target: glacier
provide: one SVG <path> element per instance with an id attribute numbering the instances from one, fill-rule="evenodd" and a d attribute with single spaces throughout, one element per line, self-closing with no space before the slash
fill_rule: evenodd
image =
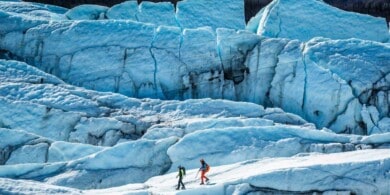
<path id="1" fill-rule="evenodd" d="M 35 180 L 49 184 L 82 189 L 106 188 L 133 183 L 144 182 L 153 177 L 161 174 L 174 172 L 174 167 L 185 165 L 189 170 L 197 167 L 197 159 L 205 158 L 214 166 L 233 164 L 250 159 L 277 158 L 316 154 L 342 153 L 359 150 L 375 150 L 389 147 L 390 133 L 368 136 L 337 134 L 328 129 L 317 130 L 315 126 L 296 115 L 286 113 L 279 109 L 263 107 L 252 103 L 205 99 L 180 101 L 167 101 L 147 99 L 140 100 L 109 92 L 98 92 L 71 86 L 52 76 L 22 62 L 0 60 L 1 70 L 2 113 L 0 135 L 9 138 L 1 142 L 0 177 Z"/>
<path id="2" fill-rule="evenodd" d="M 269 107 L 279 107 L 286 111 L 297 114 L 307 120 L 316 124 L 318 128 L 327 127 L 339 133 L 371 134 L 390 131 L 385 123 L 389 120 L 388 102 L 389 44 L 376 42 L 370 38 L 347 33 L 343 33 L 360 39 L 332 39 L 315 37 L 304 42 L 293 39 L 285 39 L 295 37 L 281 36 L 287 38 L 269 38 L 256 35 L 247 31 L 222 28 L 214 29 L 209 26 L 192 29 L 180 27 L 170 24 L 168 17 L 162 17 L 153 23 L 147 21 L 119 20 L 38 20 L 4 11 L 1 44 L 4 56 L 26 62 L 57 76 L 68 83 L 94 90 L 117 92 L 131 97 L 168 99 L 215 98 L 252 102 Z M 167 2 L 160 6 L 146 2 L 139 5 L 139 9 L 160 10 L 156 13 L 164 12 Z M 384 29 L 384 31 L 372 30 L 372 37 L 384 37 L 389 35 L 386 25 L 377 25 L 371 29 Z M 357 17 L 356 21 L 380 20 L 367 15 L 360 19 L 359 14 L 347 13 Z M 305 29 L 315 29 L 319 37 L 324 30 L 306 27 Z M 332 13 L 341 12 L 335 8 L 327 7 Z M 377 113 L 375 122 L 369 119 Z M 126 1 L 123 6 L 135 3 Z M 146 16 L 142 16 L 147 20 L 154 20 Z M 272 17 L 266 21 L 275 21 Z M 369 69 L 369 78 L 365 73 Z M 335 36 L 329 38 L 344 38 Z M 345 61 L 350 61 L 347 67 Z"/>
<path id="3" fill-rule="evenodd" d="M 84 5 L 69 9 L 41 4 L 16 1 L 0 1 L 0 194 L 249 194 L 253 193 L 283 194 L 386 194 L 390 193 L 390 113 L 390 58 L 389 31 L 383 19 L 339 10 L 320 1 L 308 0 L 276 0 L 262 10 L 245 26 L 244 2 L 240 0 L 224 1 L 183 0 L 176 4 L 127 1 L 109 8 L 95 5 Z M 195 176 L 202 157 L 212 166 L 209 176 L 215 185 L 199 186 Z M 186 191 L 175 191 L 177 169 L 179 165 L 187 167 Z M 316 14 L 316 23 L 304 22 L 312 14 Z"/>

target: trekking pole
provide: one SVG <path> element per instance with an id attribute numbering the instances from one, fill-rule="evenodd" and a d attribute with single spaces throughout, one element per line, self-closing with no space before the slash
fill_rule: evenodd
<path id="1" fill-rule="evenodd" d="M 195 179 L 196 179 L 200 171 L 199 169 L 198 172 L 196 174 Z"/>

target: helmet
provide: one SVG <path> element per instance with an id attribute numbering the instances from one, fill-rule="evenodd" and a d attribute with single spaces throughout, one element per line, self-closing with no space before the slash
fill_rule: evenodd
<path id="1" fill-rule="evenodd" d="M 204 162 L 204 159 L 200 159 L 200 162 Z"/>

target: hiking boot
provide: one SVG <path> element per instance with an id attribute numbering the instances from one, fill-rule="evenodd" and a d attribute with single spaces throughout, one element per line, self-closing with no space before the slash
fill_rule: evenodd
<path id="1" fill-rule="evenodd" d="M 204 185 L 203 181 L 201 184 L 200 182 L 200 185 Z"/>
<path id="2" fill-rule="evenodd" d="M 177 187 L 176 190 L 179 190 L 179 187 Z"/>
<path id="3" fill-rule="evenodd" d="M 210 181 L 208 180 L 210 179 L 206 178 L 206 182 Z"/>
<path id="4" fill-rule="evenodd" d="M 180 189 L 184 190 L 187 188 L 183 187 Z"/>

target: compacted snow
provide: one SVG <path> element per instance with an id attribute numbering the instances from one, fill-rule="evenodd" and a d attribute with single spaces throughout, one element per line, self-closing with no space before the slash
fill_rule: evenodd
<path id="1" fill-rule="evenodd" d="M 390 188 L 390 75 L 390 57 L 389 32 L 382 19 L 342 11 L 315 0 L 276 0 L 262 10 L 245 27 L 244 18 L 244 2 L 240 0 L 228 1 L 185 0 L 179 2 L 176 7 L 169 3 L 159 3 L 128 1 L 109 8 L 95 5 L 82 5 L 69 10 L 54 6 L 16 1 L 0 1 L 0 194 L 257 194 L 323 193 L 328 194 L 390 194 Z M 211 185 L 201 186 L 195 176 L 200 165 L 198 159 L 205 159 L 210 166 Z M 177 166 L 186 166 L 187 174 L 184 180 L 187 190 L 175 191 Z M 306 22 L 314 13 L 318 22 Z"/>

